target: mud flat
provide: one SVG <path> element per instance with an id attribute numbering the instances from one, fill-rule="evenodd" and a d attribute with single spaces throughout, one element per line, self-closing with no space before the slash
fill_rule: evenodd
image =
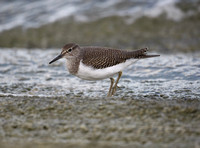
<path id="1" fill-rule="evenodd" d="M 122 98 L 118 97 L 108 98 L 96 98 L 70 97 L 27 97 L 1 96 L 0 99 L 0 128 L 0 146 L 3 147 L 53 147 L 57 146 L 66 147 L 66 146 L 77 147 L 129 147 L 200 147 L 200 101 L 195 99 L 179 99 L 167 100 L 161 96 L 160 97 L 152 96 L 140 97 L 140 99 L 132 97 Z"/>

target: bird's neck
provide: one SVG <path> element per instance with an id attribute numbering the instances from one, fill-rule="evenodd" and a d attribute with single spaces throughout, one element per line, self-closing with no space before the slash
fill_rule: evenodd
<path id="1" fill-rule="evenodd" d="M 67 58 L 66 61 L 66 65 L 69 72 L 74 75 L 78 72 L 78 70 L 80 62 L 80 58 L 78 57 L 73 57 L 71 58 Z"/>

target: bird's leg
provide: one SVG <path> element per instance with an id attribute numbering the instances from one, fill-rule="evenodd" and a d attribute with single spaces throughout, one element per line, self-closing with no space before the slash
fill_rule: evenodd
<path id="1" fill-rule="evenodd" d="M 110 86 L 109 91 L 107 95 L 107 97 L 109 97 L 113 95 L 111 93 L 114 82 L 114 79 L 112 78 L 110 78 L 111 83 Z"/>
<path id="2" fill-rule="evenodd" d="M 122 71 L 119 71 L 118 73 L 118 77 L 112 90 L 111 96 L 112 95 L 116 92 L 117 86 L 118 83 L 120 78 L 122 75 Z"/>

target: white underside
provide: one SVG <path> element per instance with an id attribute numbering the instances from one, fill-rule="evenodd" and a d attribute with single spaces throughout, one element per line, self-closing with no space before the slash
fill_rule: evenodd
<path id="1" fill-rule="evenodd" d="M 109 67 L 102 69 L 95 69 L 91 67 L 87 66 L 80 61 L 79 69 L 76 75 L 78 77 L 82 79 L 89 80 L 99 80 L 112 77 L 112 76 L 116 74 L 120 71 L 122 71 L 129 66 L 139 60 L 137 59 L 129 59 L 131 60 L 126 60 L 126 62 L 122 63 L 119 64 L 111 67 Z"/>

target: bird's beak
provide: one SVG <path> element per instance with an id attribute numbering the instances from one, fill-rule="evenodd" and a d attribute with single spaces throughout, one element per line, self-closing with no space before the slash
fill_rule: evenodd
<path id="1" fill-rule="evenodd" d="M 64 56 L 61 54 L 56 57 L 51 61 L 48 63 L 50 64 L 62 58 Z"/>

